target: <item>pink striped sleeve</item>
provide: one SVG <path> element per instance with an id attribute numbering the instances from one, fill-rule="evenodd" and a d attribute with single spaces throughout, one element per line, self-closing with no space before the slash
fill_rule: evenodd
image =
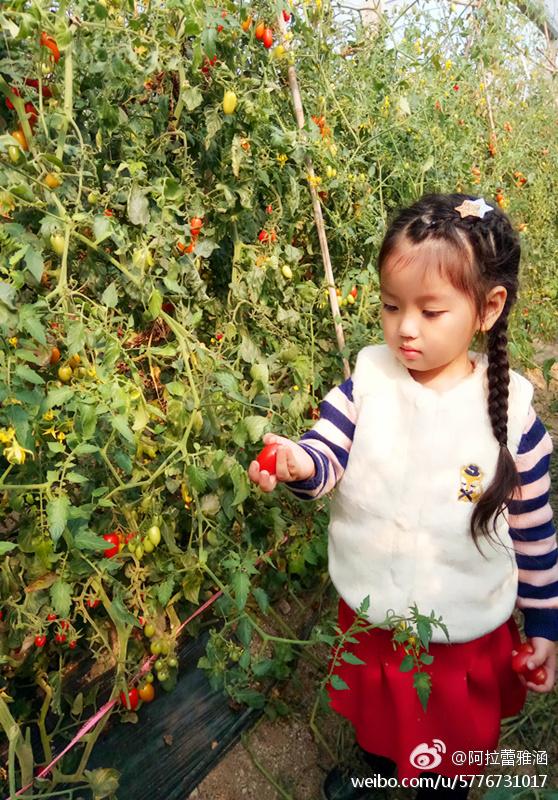
<path id="1" fill-rule="evenodd" d="M 550 500 L 550 458 L 553 451 L 553 442 L 544 425 L 531 406 L 516 458 L 516 464 L 522 485 L 515 493 L 508 510 L 509 514 L 510 535 L 513 541 L 518 569 L 518 594 L 516 606 L 523 611 L 525 619 L 525 631 L 527 636 L 541 636 L 554 640 L 558 640 L 558 545 Z"/>

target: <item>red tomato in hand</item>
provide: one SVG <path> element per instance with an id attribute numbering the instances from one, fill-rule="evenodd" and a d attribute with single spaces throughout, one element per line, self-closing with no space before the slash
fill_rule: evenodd
<path id="1" fill-rule="evenodd" d="M 270 475 L 275 475 L 276 469 L 276 454 L 278 446 L 276 442 L 265 446 L 259 454 L 256 459 L 260 467 L 260 470 L 264 470 L 268 471 Z"/>
<path id="2" fill-rule="evenodd" d="M 546 682 L 547 678 L 547 672 L 545 666 L 541 666 L 537 668 L 532 670 L 526 670 L 523 674 L 525 679 L 537 685 L 542 685 Z"/>
<path id="3" fill-rule="evenodd" d="M 128 698 L 129 702 L 127 704 L 126 693 L 123 691 L 120 692 L 120 700 L 123 705 L 130 710 L 135 710 L 137 707 L 139 699 L 138 689 L 135 687 L 128 689 Z"/>
<path id="4" fill-rule="evenodd" d="M 519 648 L 515 656 L 512 657 L 512 669 L 516 672 L 521 673 L 527 671 L 527 662 L 534 653 L 534 647 L 528 642 L 524 642 Z"/>
<path id="5" fill-rule="evenodd" d="M 103 537 L 105 540 L 113 545 L 113 547 L 108 548 L 103 551 L 105 558 L 111 558 L 119 552 L 120 542 L 119 536 L 115 533 L 103 534 Z"/>

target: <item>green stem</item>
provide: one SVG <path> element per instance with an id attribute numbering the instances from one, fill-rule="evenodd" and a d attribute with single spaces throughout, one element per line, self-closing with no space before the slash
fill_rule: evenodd
<path id="1" fill-rule="evenodd" d="M 64 147 L 68 128 L 71 120 L 73 120 L 73 43 L 71 40 L 64 50 L 64 64 L 65 68 L 64 77 L 64 117 L 59 133 L 56 154 L 57 158 L 62 162 L 64 155 Z"/>

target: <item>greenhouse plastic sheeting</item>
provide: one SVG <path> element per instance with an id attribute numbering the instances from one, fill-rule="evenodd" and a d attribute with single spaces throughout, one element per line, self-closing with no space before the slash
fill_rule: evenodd
<path id="1" fill-rule="evenodd" d="M 107 734 L 98 739 L 86 768 L 111 767 L 120 771 L 120 786 L 116 794 L 120 800 L 184 800 L 239 738 L 242 731 L 250 725 L 262 714 L 262 710 L 248 709 L 233 711 L 228 704 L 228 697 L 220 690 L 212 689 L 203 671 L 196 666 L 200 657 L 204 655 L 208 632 L 203 632 L 197 639 L 187 641 L 180 650 L 180 670 L 176 687 L 168 693 L 158 687 L 155 701 L 141 706 L 137 724 L 115 724 Z"/>
<path id="2" fill-rule="evenodd" d="M 99 739 L 88 762 L 88 770 L 100 767 L 113 767 L 120 772 L 120 787 L 117 793 L 119 800 L 184 800 L 238 740 L 243 730 L 251 726 L 262 714 L 263 710 L 247 708 L 235 712 L 229 705 L 229 697 L 220 689 L 212 689 L 204 671 L 197 667 L 198 659 L 204 655 L 209 634 L 207 630 L 200 633 L 195 640 L 189 639 L 179 649 L 180 670 L 176 686 L 169 694 L 158 688 L 155 701 L 141 707 L 138 724 L 116 724 L 105 737 Z M 321 613 L 317 608 L 301 626 L 300 636 L 304 639 L 309 635 Z M 164 737 L 173 737 L 166 743 Z"/>

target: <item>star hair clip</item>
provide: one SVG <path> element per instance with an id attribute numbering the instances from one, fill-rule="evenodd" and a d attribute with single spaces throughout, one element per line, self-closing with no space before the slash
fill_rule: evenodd
<path id="1" fill-rule="evenodd" d="M 458 211 L 462 219 L 468 216 L 472 216 L 480 218 L 484 218 L 485 214 L 493 211 L 494 209 L 485 202 L 484 198 L 481 197 L 474 201 L 469 200 L 465 200 L 460 206 L 454 207 L 454 210 Z"/>

